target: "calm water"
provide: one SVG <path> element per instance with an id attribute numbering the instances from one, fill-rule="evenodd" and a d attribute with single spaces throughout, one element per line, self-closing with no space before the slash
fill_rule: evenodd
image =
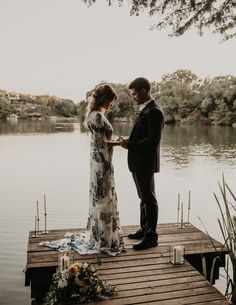
<path id="1" fill-rule="evenodd" d="M 82 129 L 79 123 L 62 123 L 58 124 L 38 121 L 28 122 L 24 121 L 13 124 L 0 123 L 0 209 L 0 304 L 8 305 L 25 305 L 30 304 L 30 287 L 24 287 L 24 276 L 23 269 L 25 268 L 28 231 L 33 229 L 36 204 L 37 199 L 40 203 L 40 212 L 43 213 L 43 194 L 47 195 L 48 219 L 49 229 L 62 228 L 85 227 L 88 210 L 89 154 L 89 134 Z M 181 199 L 186 205 L 189 189 L 192 195 L 191 222 L 201 228 L 200 216 L 211 235 L 220 240 L 221 238 L 216 219 L 219 215 L 217 206 L 213 196 L 214 191 L 219 193 L 217 183 L 223 172 L 229 185 L 236 192 L 236 129 L 224 127 L 176 127 L 166 126 L 164 132 L 162 143 L 162 162 L 161 173 L 156 175 L 156 188 L 160 209 L 159 222 L 176 222 L 177 193 L 181 193 Z M 114 151 L 114 162 L 116 186 L 119 202 L 120 216 L 123 225 L 138 224 L 139 220 L 139 206 L 135 188 L 126 164 L 127 151 L 117 146 Z M 115 134 L 127 136 L 133 124 L 120 123 L 114 124 Z"/>

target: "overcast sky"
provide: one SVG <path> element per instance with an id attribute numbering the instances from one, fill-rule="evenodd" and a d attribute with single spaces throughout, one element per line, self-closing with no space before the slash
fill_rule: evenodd
<path id="1" fill-rule="evenodd" d="M 88 8 L 79 0 L 0 0 L 0 89 L 24 93 L 56 95 L 60 97 L 70 98 L 77 102 L 85 98 L 85 93 L 102 80 L 119 83 L 126 83 L 138 76 L 144 76 L 151 80 L 159 81 L 163 74 L 173 72 L 178 69 L 189 69 L 201 77 L 229 74 L 236 75 L 236 39 L 221 43 L 220 37 L 208 34 L 200 38 L 194 30 L 179 38 L 169 38 L 166 30 L 161 32 L 149 31 L 149 27 L 155 22 L 155 18 L 151 18 L 146 15 L 138 17 L 129 17 L 129 9 L 124 5 L 122 9 L 117 6 L 108 7 L 105 0 L 97 0 L 98 4 Z"/>

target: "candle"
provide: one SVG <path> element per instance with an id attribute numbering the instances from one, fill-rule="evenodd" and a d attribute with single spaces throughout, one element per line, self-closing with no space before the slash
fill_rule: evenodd
<path id="1" fill-rule="evenodd" d="M 41 234 L 39 232 L 39 219 L 40 221 L 39 216 L 39 206 L 38 201 L 36 201 L 37 213 L 37 224 L 38 222 L 37 229 L 37 234 Z"/>
<path id="2" fill-rule="evenodd" d="M 47 214 L 46 207 L 46 195 L 44 193 L 44 214 L 46 215 Z"/>
<path id="3" fill-rule="evenodd" d="M 39 208 L 38 201 L 36 201 L 36 205 L 37 213 L 37 219 L 39 219 Z"/>
<path id="4" fill-rule="evenodd" d="M 178 192 L 178 198 L 177 211 L 177 227 L 179 223 L 179 217 L 180 203 L 180 195 Z"/>
<path id="5" fill-rule="evenodd" d="M 173 260 L 174 264 L 182 264 L 184 261 L 184 250 L 183 246 L 175 246 L 173 249 Z"/>
<path id="6" fill-rule="evenodd" d="M 181 204 L 181 229 L 183 226 L 183 201 Z"/>
<path id="7" fill-rule="evenodd" d="M 37 226 L 37 216 L 35 216 L 35 220 L 34 231 L 34 236 L 36 236 Z"/>
<path id="8" fill-rule="evenodd" d="M 60 270 L 61 272 L 65 270 L 69 267 L 69 258 L 66 252 L 61 258 L 60 261 L 61 259 L 60 264 Z"/>
<path id="9" fill-rule="evenodd" d="M 188 204 L 188 209 L 190 209 L 190 196 L 191 192 L 189 191 Z"/>

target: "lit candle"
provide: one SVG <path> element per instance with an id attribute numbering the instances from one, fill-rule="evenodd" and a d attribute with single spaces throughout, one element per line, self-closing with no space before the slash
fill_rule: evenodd
<path id="1" fill-rule="evenodd" d="M 174 249 L 174 263 L 177 264 L 181 264 L 183 261 L 183 248 L 180 246 L 175 246 Z"/>
<path id="2" fill-rule="evenodd" d="M 47 214 L 46 207 L 46 195 L 44 193 L 44 214 L 46 215 Z"/>
<path id="3" fill-rule="evenodd" d="M 69 258 L 66 252 L 61 258 L 60 266 L 60 270 L 61 272 L 67 269 L 68 269 L 69 265 Z"/>

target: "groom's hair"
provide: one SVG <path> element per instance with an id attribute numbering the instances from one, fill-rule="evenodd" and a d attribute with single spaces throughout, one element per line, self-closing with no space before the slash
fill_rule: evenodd
<path id="1" fill-rule="evenodd" d="M 150 91 L 150 87 L 151 87 L 149 82 L 146 78 L 142 77 L 140 77 L 135 79 L 130 83 L 129 88 L 129 89 L 133 89 L 139 91 L 143 90 L 141 89 L 147 89 L 145 90 Z"/>

